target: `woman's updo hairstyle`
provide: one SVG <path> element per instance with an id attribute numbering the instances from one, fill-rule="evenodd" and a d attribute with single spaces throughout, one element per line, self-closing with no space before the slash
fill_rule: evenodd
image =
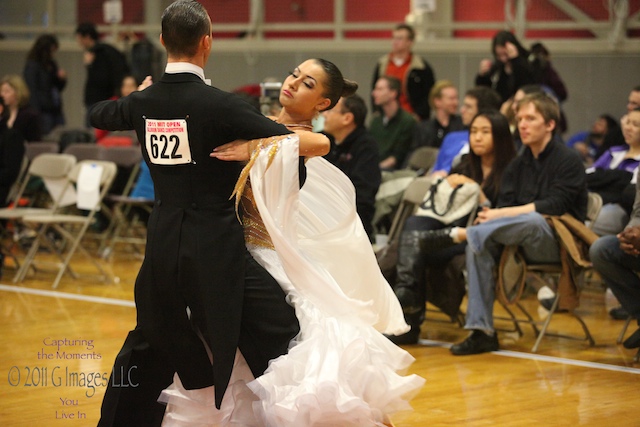
<path id="1" fill-rule="evenodd" d="M 318 58 L 312 59 L 323 68 L 326 74 L 325 89 L 324 96 L 330 99 L 331 103 L 324 111 L 332 109 L 337 103 L 341 97 L 347 97 L 354 94 L 358 88 L 358 84 L 356 82 L 344 78 L 341 72 L 335 64 L 327 60 Z"/>

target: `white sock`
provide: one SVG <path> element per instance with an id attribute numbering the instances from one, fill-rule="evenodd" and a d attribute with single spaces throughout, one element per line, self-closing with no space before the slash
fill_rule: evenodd
<path id="1" fill-rule="evenodd" d="M 450 231 L 449 236 L 453 241 L 455 243 L 459 243 L 461 242 L 458 236 L 458 231 L 460 227 L 453 227 Z"/>

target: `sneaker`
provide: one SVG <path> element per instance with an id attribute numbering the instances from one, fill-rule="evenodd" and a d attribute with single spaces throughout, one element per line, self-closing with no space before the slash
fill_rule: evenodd
<path id="1" fill-rule="evenodd" d="M 435 230 L 431 230 L 422 237 L 419 242 L 420 248 L 423 252 L 428 253 L 433 253 L 446 248 L 452 246 L 456 244 L 450 236 L 451 228 L 447 227 L 442 229 Z"/>
<path id="2" fill-rule="evenodd" d="M 413 345 L 418 343 L 420 332 L 420 328 L 412 325 L 410 330 L 407 333 L 399 335 L 385 335 L 390 341 L 397 345 Z"/>
<path id="3" fill-rule="evenodd" d="M 545 286 L 541 287 L 537 295 L 538 300 L 541 306 L 545 309 L 550 312 L 552 308 L 556 298 L 556 294 L 552 289 L 545 285 Z M 562 310 L 556 307 L 556 312 L 566 312 L 566 310 Z"/>
<path id="4" fill-rule="evenodd" d="M 453 355 L 471 355 L 495 351 L 499 350 L 499 344 L 497 334 L 489 335 L 480 330 L 474 330 L 465 340 L 460 343 L 454 345 L 449 349 Z"/>
<path id="5" fill-rule="evenodd" d="M 615 320 L 625 320 L 629 318 L 629 313 L 621 306 L 620 306 L 612 308 L 609 312 L 609 315 Z"/>

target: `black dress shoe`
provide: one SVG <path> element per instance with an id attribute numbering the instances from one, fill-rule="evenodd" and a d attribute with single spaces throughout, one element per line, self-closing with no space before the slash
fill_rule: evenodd
<path id="1" fill-rule="evenodd" d="M 435 230 L 431 230 L 422 237 L 419 242 L 421 250 L 426 253 L 433 253 L 438 251 L 455 245 L 456 244 L 450 236 L 451 228 L 447 227 L 442 229 Z"/>
<path id="2" fill-rule="evenodd" d="M 455 355 L 469 355 L 495 351 L 499 350 L 499 342 L 496 334 L 492 335 L 488 335 L 480 330 L 473 330 L 469 337 L 460 343 L 453 345 L 450 349 L 451 353 Z"/>
<path id="3" fill-rule="evenodd" d="M 639 328 L 628 338 L 623 342 L 623 346 L 628 349 L 631 349 L 640 348 L 640 328 Z"/>
<path id="4" fill-rule="evenodd" d="M 420 328 L 412 325 L 410 331 L 404 334 L 400 335 L 384 335 L 392 342 L 397 345 L 410 345 L 417 344 L 419 339 L 420 332 Z"/>
<path id="5" fill-rule="evenodd" d="M 612 308 L 609 312 L 610 317 L 614 319 L 615 320 L 625 320 L 629 318 L 629 313 L 621 306 L 617 306 L 619 307 Z"/>

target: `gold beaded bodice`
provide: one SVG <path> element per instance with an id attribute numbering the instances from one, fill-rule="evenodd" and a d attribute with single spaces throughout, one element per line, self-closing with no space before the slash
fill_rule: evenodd
<path id="1" fill-rule="evenodd" d="M 240 204 L 242 207 L 243 215 L 242 221 L 243 225 L 245 242 L 254 245 L 270 249 L 275 249 L 268 232 L 265 227 L 254 200 L 253 193 L 249 180 L 247 180 L 244 190 L 241 196 Z"/>

